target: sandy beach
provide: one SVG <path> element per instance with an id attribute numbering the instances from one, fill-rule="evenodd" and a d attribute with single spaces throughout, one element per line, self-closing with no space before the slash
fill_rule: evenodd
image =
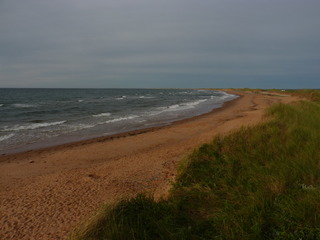
<path id="1" fill-rule="evenodd" d="M 140 192 L 153 192 L 157 198 L 166 196 L 170 187 L 170 183 L 174 178 L 179 160 L 190 153 L 195 148 L 204 143 L 211 141 L 214 136 L 227 134 L 240 128 L 258 123 L 263 120 L 264 110 L 274 103 L 280 102 L 287 103 L 297 100 L 295 97 L 287 96 L 259 94 L 248 92 L 235 92 L 228 90 L 229 92 L 241 95 L 241 97 L 225 104 L 222 108 L 216 109 L 209 113 L 189 119 L 177 122 L 169 126 L 140 130 L 108 137 L 104 137 L 11 155 L 0 155 L 0 239 L 66 239 L 72 230 L 95 213 L 102 204 L 116 201 L 120 198 L 133 196 Z"/>

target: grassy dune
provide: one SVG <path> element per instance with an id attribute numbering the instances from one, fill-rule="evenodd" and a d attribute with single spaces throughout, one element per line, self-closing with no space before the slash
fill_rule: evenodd
<path id="1" fill-rule="evenodd" d="M 320 91 L 313 91 L 297 91 L 293 93 L 312 100 L 302 101 L 293 105 L 277 104 L 270 108 L 266 114 L 269 121 L 254 127 L 242 129 L 235 133 L 225 137 L 217 137 L 211 143 L 203 145 L 187 158 L 183 160 L 180 172 L 175 182 L 169 199 L 155 202 L 151 196 L 141 195 L 129 200 L 125 200 L 112 207 L 105 207 L 98 216 L 85 230 L 79 231 L 74 235 L 73 239 L 251 239 L 320 239 Z"/>

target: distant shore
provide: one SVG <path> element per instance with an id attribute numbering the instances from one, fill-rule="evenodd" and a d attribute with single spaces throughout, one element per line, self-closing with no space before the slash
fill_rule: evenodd
<path id="1" fill-rule="evenodd" d="M 218 134 L 226 134 L 241 127 L 258 123 L 263 119 L 263 113 L 266 108 L 276 102 L 290 102 L 297 99 L 293 97 L 273 96 L 227 90 L 225 91 L 242 96 L 238 99 L 225 103 L 222 108 L 215 109 L 209 113 L 176 122 L 168 126 L 144 129 L 103 137 L 36 150 L 26 152 L 0 156 L 0 200 L 2 204 L 0 223 L 3 227 L 0 231 L 0 238 L 7 239 L 64 239 L 73 228 L 90 215 L 104 202 L 112 202 L 123 196 L 132 196 L 142 191 L 153 192 L 157 197 L 164 196 L 170 187 L 169 180 L 173 180 L 176 173 L 177 164 L 182 157 L 190 153 L 193 149 L 202 144 L 209 141 Z"/>

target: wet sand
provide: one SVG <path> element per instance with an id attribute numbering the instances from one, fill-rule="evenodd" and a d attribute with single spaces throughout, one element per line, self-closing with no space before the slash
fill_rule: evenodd
<path id="1" fill-rule="evenodd" d="M 243 126 L 253 125 L 263 120 L 263 114 L 265 109 L 274 103 L 279 102 L 289 103 L 298 99 L 292 97 L 250 93 L 251 92 L 232 93 L 241 94 L 241 97 L 225 104 L 222 108 L 216 109 L 209 113 L 189 119 L 176 122 L 169 126 L 140 130 L 108 137 L 104 137 L 37 150 L 17 154 L 0 156 L 0 239 L 66 239 L 72 230 L 89 217 L 104 203 L 111 203 L 122 197 L 129 197 L 141 192 L 153 192 L 157 198 L 166 196 L 170 187 L 169 181 L 174 179 L 178 162 L 195 148 L 204 143 L 211 141 L 214 136 L 227 134 L 238 129 Z"/>

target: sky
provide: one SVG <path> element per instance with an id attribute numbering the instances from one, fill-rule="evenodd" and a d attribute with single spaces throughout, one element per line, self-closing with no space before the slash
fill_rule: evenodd
<path id="1" fill-rule="evenodd" d="M 235 88 L 320 88 L 320 0 L 314 0 L 89 0 L 0 0 L 0 87 L 79 88 Z"/>

